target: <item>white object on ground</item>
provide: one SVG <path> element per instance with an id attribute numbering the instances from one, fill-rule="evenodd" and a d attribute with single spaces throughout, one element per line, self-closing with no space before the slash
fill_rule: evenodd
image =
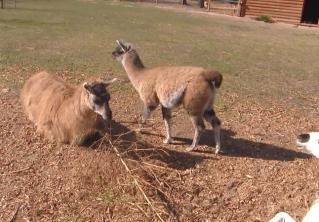
<path id="1" fill-rule="evenodd" d="M 297 140 L 297 146 L 301 148 L 299 149 L 305 149 L 309 152 L 315 156 L 319 158 L 319 132 L 310 132 L 306 133 L 298 135 Z M 318 220 L 319 222 L 319 219 Z"/>
<path id="2" fill-rule="evenodd" d="M 311 207 L 303 219 L 302 222 L 319 222 L 319 199 L 317 199 Z M 268 222 L 296 222 L 290 215 L 285 212 L 279 212 L 281 213 L 277 213 L 274 218 L 273 218 Z"/>

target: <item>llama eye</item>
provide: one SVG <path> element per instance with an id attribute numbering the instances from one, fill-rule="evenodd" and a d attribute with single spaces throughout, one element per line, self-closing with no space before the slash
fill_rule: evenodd
<path id="1" fill-rule="evenodd" d="M 98 105 L 100 105 L 104 102 L 100 99 L 94 99 L 93 102 Z"/>

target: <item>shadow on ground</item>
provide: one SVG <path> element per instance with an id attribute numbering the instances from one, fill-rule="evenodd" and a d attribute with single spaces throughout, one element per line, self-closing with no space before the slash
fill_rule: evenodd
<path id="1" fill-rule="evenodd" d="M 133 159 L 137 161 L 141 161 L 154 160 L 164 163 L 166 167 L 181 170 L 185 170 L 193 167 L 197 164 L 201 162 L 205 159 L 214 159 L 213 157 L 205 155 L 199 153 L 189 152 L 182 152 L 162 147 L 156 146 L 140 139 L 138 137 L 136 132 L 131 130 L 123 124 L 116 122 L 112 122 L 111 127 L 107 130 L 107 134 L 111 136 L 107 138 L 111 140 L 113 145 L 122 153 L 123 157 Z M 96 148 L 101 147 L 101 143 L 97 140 L 91 148 Z M 109 147 L 109 141 L 104 139 L 105 146 L 102 147 Z"/>
<path id="2" fill-rule="evenodd" d="M 160 180 L 165 181 L 165 175 L 162 179 L 160 175 L 155 175 L 153 172 L 143 168 L 143 164 L 147 162 L 152 164 L 155 160 L 155 166 L 160 162 L 164 167 L 181 170 L 184 170 L 195 167 L 195 165 L 201 162 L 205 159 L 214 159 L 211 157 L 207 157 L 207 155 L 196 153 L 181 152 L 161 147 L 157 147 L 138 138 L 137 132 L 131 130 L 127 127 L 120 123 L 114 122 L 108 133 L 111 135 L 111 142 L 119 151 L 126 160 L 133 160 L 137 163 L 137 167 L 134 167 L 135 169 L 141 167 L 138 172 L 139 176 L 145 179 L 156 191 L 155 193 L 164 204 L 165 202 L 165 207 L 170 214 L 174 216 L 175 220 L 178 221 L 180 216 L 175 203 L 166 193 L 162 191 L 163 187 L 160 189 L 156 189 L 156 187 L 161 187 Z"/>
<path id="3" fill-rule="evenodd" d="M 271 160 L 292 161 L 297 158 L 304 159 L 311 158 L 311 155 L 270 144 L 263 143 L 257 142 L 242 138 L 234 138 L 235 134 L 232 130 L 228 129 L 222 129 L 221 133 L 222 147 L 220 154 L 224 156 L 245 157 L 260 159 Z M 214 134 L 213 130 L 205 130 L 200 139 L 199 145 L 207 145 L 213 147 L 215 146 L 214 138 Z M 175 142 L 172 144 L 179 145 L 184 144 L 188 146 L 192 143 L 192 139 L 179 137 L 174 137 Z M 200 153 L 214 153 L 214 149 L 205 151 L 200 150 L 196 150 L 193 152 Z M 162 137 L 162 135 L 150 133 L 151 132 L 143 132 L 146 134 L 160 136 Z"/>

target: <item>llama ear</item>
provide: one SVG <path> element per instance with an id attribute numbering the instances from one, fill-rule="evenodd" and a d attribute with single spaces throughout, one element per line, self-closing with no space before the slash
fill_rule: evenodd
<path id="1" fill-rule="evenodd" d="M 85 83 L 84 81 L 83 86 L 87 91 L 91 93 L 92 91 L 92 86 L 86 82 Z"/>
<path id="2" fill-rule="evenodd" d="M 127 52 L 128 50 L 126 46 L 125 46 L 121 40 L 116 40 L 117 43 L 123 51 L 123 52 Z"/>
<path id="3" fill-rule="evenodd" d="M 100 82 L 106 86 L 106 87 L 112 83 L 118 80 L 116 79 L 118 78 L 114 78 L 111 80 L 103 80 Z"/>

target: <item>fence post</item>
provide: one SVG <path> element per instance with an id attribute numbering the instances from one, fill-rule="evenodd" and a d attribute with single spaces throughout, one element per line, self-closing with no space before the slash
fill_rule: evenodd
<path id="1" fill-rule="evenodd" d="M 211 0 L 208 0 L 207 10 L 209 13 L 211 6 Z"/>
<path id="2" fill-rule="evenodd" d="M 204 0 L 198 0 L 198 3 L 200 8 L 204 8 Z"/>

